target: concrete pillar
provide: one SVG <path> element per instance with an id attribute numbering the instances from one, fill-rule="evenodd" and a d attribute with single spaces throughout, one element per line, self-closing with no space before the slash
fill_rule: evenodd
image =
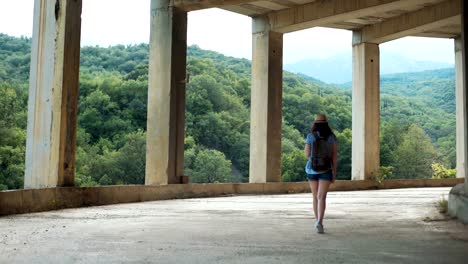
<path id="1" fill-rule="evenodd" d="M 468 158 L 467 151 L 467 127 L 466 96 L 466 92 L 464 88 L 463 75 L 463 66 L 462 59 L 463 61 L 462 48 L 462 42 L 461 38 L 455 38 L 455 69 L 456 91 L 456 153 L 457 161 L 456 165 L 457 173 L 457 178 L 464 178 L 466 174 L 468 165 L 467 158 Z"/>
<path id="2" fill-rule="evenodd" d="M 252 78 L 251 109 L 250 160 L 249 181 L 252 183 L 281 182 L 281 136 L 282 114 L 282 68 L 283 46 L 283 34 L 270 31 L 269 20 L 263 17 L 253 18 Z"/>
<path id="3" fill-rule="evenodd" d="M 465 151 L 468 149 L 467 145 L 468 139 L 466 136 L 466 132 L 468 128 L 468 123 L 466 118 L 467 116 L 467 90 L 468 80 L 467 69 L 468 61 L 467 63 L 468 39 L 468 5 L 465 1 L 461 1 L 461 26 L 462 30 L 461 39 L 462 39 L 461 44 L 461 49 L 462 57 L 461 64 L 462 72 L 463 80 L 462 78 L 463 84 L 463 102 L 464 106 L 463 115 L 463 121 L 465 134 L 465 138 L 463 139 L 463 143 Z M 465 190 L 465 194 L 468 194 L 468 178 L 465 173 L 465 185 L 464 183 Z M 459 102 L 457 97 L 457 104 Z M 468 221 L 468 218 L 464 220 Z M 465 156 L 466 159 L 466 153 Z"/>
<path id="4" fill-rule="evenodd" d="M 458 184 L 450 190 L 448 204 L 448 214 L 453 217 L 457 217 L 463 223 L 468 224 L 468 177 L 466 177 L 466 169 L 467 131 L 468 127 L 467 116 L 467 92 L 468 76 L 466 71 L 467 63 L 467 59 L 468 41 L 467 37 L 468 29 L 468 4 L 461 0 L 461 34 L 461 39 L 455 39 L 456 75 L 456 99 L 457 133 L 457 177 L 465 177 L 464 184 Z M 459 171 L 460 166 L 463 170 L 463 172 Z"/>
<path id="5" fill-rule="evenodd" d="M 180 183 L 184 167 L 184 139 L 185 117 L 185 91 L 186 69 L 187 29 L 187 13 L 172 6 L 170 0 L 151 0 L 151 22 L 150 45 L 149 72 L 148 82 L 149 86 L 148 97 L 147 136 L 146 171 L 145 184 L 149 185 L 158 184 L 167 184 Z"/>
<path id="6" fill-rule="evenodd" d="M 77 110 L 79 69 L 81 20 L 82 0 L 35 0 L 34 7 L 33 35 L 31 49 L 30 84 L 28 106 L 28 121 L 26 151 L 25 188 L 42 188 L 60 186 L 74 186 L 74 169 L 76 142 Z"/>
<path id="7" fill-rule="evenodd" d="M 360 32 L 353 32 L 353 80 L 352 103 L 352 180 L 364 180 L 371 179 L 379 172 L 380 160 L 380 143 L 379 139 L 380 121 L 380 84 L 379 61 L 379 44 L 365 43 L 360 43 Z"/>

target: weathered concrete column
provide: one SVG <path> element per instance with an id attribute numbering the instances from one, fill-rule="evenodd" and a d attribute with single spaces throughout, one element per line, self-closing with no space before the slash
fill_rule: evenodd
<path id="1" fill-rule="evenodd" d="M 353 32 L 353 81 L 352 104 L 352 180 L 359 180 L 370 179 L 378 173 L 380 164 L 380 143 L 379 139 L 380 121 L 380 95 L 379 48 L 378 44 L 366 43 L 361 43 L 360 38 L 360 32 Z"/>
<path id="2" fill-rule="evenodd" d="M 24 188 L 42 188 L 60 186 L 74 186 L 74 170 L 76 143 L 78 88 L 82 0 L 60 0 L 56 1 L 40 0 L 35 0 L 34 13 L 34 23 L 31 50 L 30 83 L 28 105 L 28 121 Z"/>
<path id="3" fill-rule="evenodd" d="M 252 183 L 281 182 L 281 136 L 282 114 L 282 68 L 283 46 L 283 34 L 270 31 L 270 26 L 267 18 L 260 17 L 258 18 L 253 18 L 252 77 L 251 106 L 250 158 L 249 181 Z"/>
<path id="4" fill-rule="evenodd" d="M 456 98 L 457 138 L 457 170 L 461 169 L 464 171 L 457 171 L 457 177 L 465 177 L 465 183 L 457 185 L 451 189 L 448 202 L 448 213 L 453 217 L 457 217 L 462 223 L 468 223 L 468 177 L 466 177 L 467 139 L 468 141 L 467 134 L 468 125 L 467 118 L 467 88 L 468 82 L 467 67 L 468 63 L 466 54 L 468 50 L 468 4 L 461 0 L 461 23 L 462 28 L 461 41 L 459 39 L 455 40 L 456 64 Z"/>
<path id="5" fill-rule="evenodd" d="M 147 123 L 147 137 L 146 170 L 145 185 L 180 183 L 180 178 L 183 174 L 184 164 L 184 137 L 185 115 L 185 91 L 186 69 L 187 29 L 187 13 L 172 6 L 170 0 L 151 0 L 151 25 L 150 42 L 148 108 Z"/>
<path id="6" fill-rule="evenodd" d="M 466 103 L 467 105 L 466 96 L 466 92 L 464 88 L 463 69 L 462 38 L 455 38 L 455 69 L 456 91 L 456 157 L 456 161 L 457 177 L 461 178 L 465 177 L 467 170 L 468 163 L 467 159 L 468 157 L 467 148 L 467 114 Z"/>
<path id="7" fill-rule="evenodd" d="M 467 72 L 468 58 L 467 54 L 468 50 L 468 5 L 465 1 L 461 1 L 461 7 L 462 13 L 461 17 L 462 31 L 462 35 L 461 39 L 462 39 L 461 45 L 462 49 L 462 62 L 463 86 L 464 108 L 464 118 L 463 122 L 465 127 L 465 133 L 468 128 L 468 123 L 466 119 L 467 115 L 467 96 L 468 76 Z M 467 201 L 464 202 L 468 202 L 468 177 L 467 177 L 465 173 L 465 185 L 464 183 L 465 191 L 465 197 Z M 465 204 L 465 221 L 468 222 L 468 203 Z M 468 150 L 468 139 L 465 134 L 464 142 L 465 151 Z"/>

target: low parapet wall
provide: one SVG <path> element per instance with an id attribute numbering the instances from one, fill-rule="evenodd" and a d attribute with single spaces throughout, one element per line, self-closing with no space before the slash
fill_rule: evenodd
<path id="1" fill-rule="evenodd" d="M 209 197 L 228 195 L 243 195 L 250 194 L 254 195 L 273 194 L 301 193 L 310 192 L 308 182 L 295 182 L 293 183 L 262 183 L 206 184 L 175 184 L 160 186 L 130 185 L 89 187 L 66 187 L 4 191 L 0 192 L 0 215 L 5 215 L 37 212 L 79 207 L 150 201 L 174 199 Z M 350 181 L 338 181 L 331 185 L 331 191 L 346 191 L 361 190 L 429 187 L 451 187 L 464 182 L 464 179 L 417 179 L 413 180 L 388 180 L 380 184 L 372 180 Z"/>

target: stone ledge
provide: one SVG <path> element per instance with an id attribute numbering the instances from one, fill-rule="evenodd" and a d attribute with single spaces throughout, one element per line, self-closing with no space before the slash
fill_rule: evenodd
<path id="1" fill-rule="evenodd" d="M 308 182 L 281 182 L 279 183 L 236 183 L 214 184 L 175 184 L 160 186 L 130 185 L 90 187 L 64 187 L 43 189 L 0 191 L 0 216 L 5 215 L 26 213 L 92 206 L 160 200 L 209 197 L 228 195 L 255 195 L 301 193 L 310 192 Z M 387 180 L 380 184 L 370 180 L 344 181 L 337 181 L 330 187 L 330 191 L 348 191 L 363 190 L 409 188 L 428 187 L 451 187 L 463 182 L 465 179 L 416 179 L 414 180 Z"/>
<path id="2" fill-rule="evenodd" d="M 465 189 L 464 184 L 459 184 L 457 185 L 451 189 L 449 196 L 448 207 L 448 211 L 449 215 L 453 217 L 457 217 L 460 221 L 466 224 L 468 224 L 468 193 L 465 192 Z"/>

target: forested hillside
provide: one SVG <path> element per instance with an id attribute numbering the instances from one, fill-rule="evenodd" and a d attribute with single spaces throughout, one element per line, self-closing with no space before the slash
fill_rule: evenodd
<path id="1" fill-rule="evenodd" d="M 144 183 L 147 91 L 148 45 L 142 44 L 133 46 L 93 47 L 83 47 L 81 53 L 79 113 L 78 121 L 76 183 L 81 186 L 117 184 L 140 184 Z M 242 182 L 248 180 L 249 154 L 250 84 L 251 76 L 250 61 L 224 56 L 215 52 L 202 50 L 195 45 L 188 48 L 187 71 L 190 75 L 190 81 L 187 86 L 185 163 L 186 173 L 192 182 Z M 429 73 L 407 74 L 386 76 L 382 80 L 382 102 L 381 157 L 383 166 L 394 166 L 393 174 L 387 173 L 387 177 L 411 178 L 432 176 L 431 164 L 440 163 L 452 169 L 455 165 L 455 131 L 453 70 L 443 70 Z M 304 139 L 315 114 L 320 112 L 328 115 L 332 126 L 339 140 L 339 179 L 349 179 L 351 166 L 351 91 L 344 86 L 337 88 L 311 78 L 284 72 L 282 150 L 283 181 L 300 181 L 305 180 L 303 170 L 306 159 L 303 155 Z M 0 189 L 22 188 L 26 131 L 30 40 L 25 38 L 15 38 L 0 34 Z"/>

